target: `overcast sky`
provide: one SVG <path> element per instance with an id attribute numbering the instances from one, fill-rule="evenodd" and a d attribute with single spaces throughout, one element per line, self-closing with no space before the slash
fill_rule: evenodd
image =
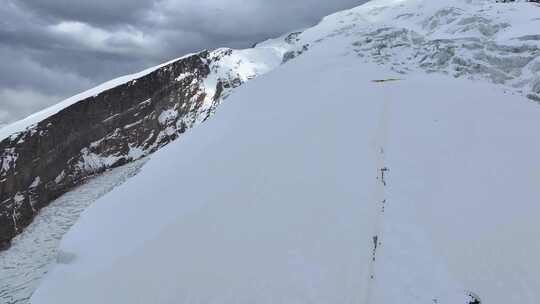
<path id="1" fill-rule="evenodd" d="M 336 11 L 357 6 L 367 0 L 1 0 L 0 11 L 0 123 L 15 120 L 114 77 L 135 72 L 190 52 L 224 46 L 240 48 L 283 33 L 316 24 L 320 18 Z"/>

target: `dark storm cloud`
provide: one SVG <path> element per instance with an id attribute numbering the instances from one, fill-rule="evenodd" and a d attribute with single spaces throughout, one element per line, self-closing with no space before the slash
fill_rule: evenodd
<path id="1" fill-rule="evenodd" d="M 144 0 L 18 0 L 24 8 L 39 14 L 63 20 L 67 20 L 101 24 L 135 23 L 153 6 L 156 1 Z"/>
<path id="2" fill-rule="evenodd" d="M 139 0 L 3 0 L 0 9 L 0 121 L 12 121 L 75 93 L 122 74 L 131 73 L 190 52 L 224 46 L 231 47 L 246 47 L 254 43 L 283 33 L 315 24 L 322 16 L 361 4 L 367 0 Z"/>

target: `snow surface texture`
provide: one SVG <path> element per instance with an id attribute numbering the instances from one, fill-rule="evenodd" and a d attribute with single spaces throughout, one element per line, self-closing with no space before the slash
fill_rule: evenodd
<path id="1" fill-rule="evenodd" d="M 31 299 L 33 304 L 92 303 L 411 303 L 469 304 L 475 294 L 485 303 L 540 303 L 540 243 L 536 241 L 540 173 L 539 106 L 520 95 L 510 94 L 500 85 L 423 73 L 423 69 L 413 68 L 404 75 L 392 65 L 377 65 L 360 60 L 354 49 L 359 36 L 336 29 L 341 19 L 377 9 L 388 12 L 407 9 L 419 14 L 435 6 L 423 1 L 378 1 L 331 17 L 298 37 L 326 37 L 298 58 L 240 89 L 213 119 L 157 153 L 137 175 L 90 207 L 62 242 L 61 250 L 68 258 L 57 264 Z M 490 4 L 445 1 L 470 11 Z M 514 8 L 528 14 L 524 6 L 517 4 Z M 421 11 L 415 5 L 425 4 Z"/>
<path id="2" fill-rule="evenodd" d="M 24 233 L 15 238 L 9 251 L 0 252 L 0 304 L 20 304 L 27 303 L 31 295 L 37 287 L 41 279 L 55 260 L 62 261 L 62 255 L 58 255 L 58 246 L 62 237 L 76 221 L 82 211 L 99 198 L 135 174 L 143 164 L 145 160 L 141 160 L 120 168 L 110 170 L 95 178 L 89 180 L 81 186 L 61 197 L 42 210 L 40 214 Z"/>

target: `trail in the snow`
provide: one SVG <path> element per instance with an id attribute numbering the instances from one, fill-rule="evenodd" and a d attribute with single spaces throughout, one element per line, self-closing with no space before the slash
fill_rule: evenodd
<path id="1" fill-rule="evenodd" d="M 86 183 L 62 196 L 47 207 L 43 209 L 33 223 L 20 235 L 14 239 L 12 246 L 9 250 L 0 252 L 0 304 L 26 304 L 37 287 L 41 279 L 48 270 L 50 265 L 55 261 L 59 244 L 64 235 L 78 219 L 80 215 L 89 205 L 138 172 L 146 160 L 142 160 L 122 167 L 108 171 L 99 176 L 89 179 Z"/>
<path id="2" fill-rule="evenodd" d="M 377 205 L 375 209 L 377 213 L 374 230 L 373 241 L 372 256 L 369 267 L 369 275 L 366 296 L 366 304 L 372 303 L 372 297 L 374 286 L 377 282 L 376 265 L 377 267 L 377 253 L 379 249 L 383 244 L 383 237 L 382 233 L 384 224 L 384 219 L 385 209 L 388 202 L 386 195 L 385 188 L 387 185 L 387 178 L 390 171 L 386 164 L 385 157 L 385 151 L 387 144 L 389 129 L 389 124 L 391 100 L 388 98 L 384 98 L 382 109 L 379 115 L 379 123 L 374 136 L 374 146 L 378 171 L 376 177 L 378 181 L 375 191 L 375 200 L 373 203 Z M 386 82 L 385 80 L 375 80 L 372 82 L 380 85 Z M 395 78 L 390 81 L 395 81 Z"/>

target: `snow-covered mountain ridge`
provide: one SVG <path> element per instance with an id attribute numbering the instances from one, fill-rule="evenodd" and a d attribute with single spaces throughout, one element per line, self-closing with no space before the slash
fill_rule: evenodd
<path id="1" fill-rule="evenodd" d="M 540 24 L 539 8 L 536 4 L 523 2 L 507 3 L 485 0 L 460 0 L 438 1 L 410 0 L 374 0 L 362 6 L 326 17 L 318 26 L 258 44 L 255 48 L 243 50 L 222 49 L 189 55 L 138 74 L 121 78 L 72 98 L 52 108 L 0 130 L 1 165 L 0 170 L 0 240 L 5 244 L 25 227 L 41 207 L 91 176 L 109 168 L 119 166 L 155 152 L 178 137 L 191 127 L 207 119 L 222 99 L 230 95 L 233 89 L 263 74 L 270 74 L 237 91 L 248 91 L 239 100 L 274 102 L 268 98 L 257 95 L 254 87 L 269 95 L 268 88 L 273 84 L 276 91 L 284 89 L 291 91 L 291 97 L 284 94 L 273 96 L 299 104 L 276 103 L 277 110 L 270 104 L 264 107 L 265 115 L 259 113 L 260 108 L 243 105 L 244 110 L 236 109 L 236 116 L 225 117 L 220 124 L 221 128 L 213 127 L 212 133 L 202 131 L 203 141 L 212 138 L 227 148 L 229 139 L 245 150 L 235 151 L 245 158 L 256 157 L 273 158 L 263 150 L 257 150 L 251 157 L 249 141 L 256 137 L 276 138 L 268 129 L 265 136 L 247 133 L 240 129 L 240 121 L 248 130 L 253 123 L 254 131 L 264 123 L 270 125 L 283 116 L 283 124 L 294 130 L 296 124 L 290 122 L 291 116 L 304 116 L 304 110 L 315 117 L 315 121 L 308 120 L 309 116 L 298 118 L 308 126 L 326 125 L 324 108 L 335 127 L 331 127 L 326 141 L 342 133 L 347 124 L 338 120 L 336 114 L 351 109 L 359 112 L 370 111 L 386 111 L 368 101 L 384 101 L 388 96 L 372 85 L 379 84 L 384 86 L 389 79 L 397 80 L 395 96 L 408 84 L 420 91 L 422 82 L 440 88 L 439 94 L 455 96 L 462 90 L 475 90 L 474 84 L 466 85 L 452 78 L 478 80 L 478 96 L 469 92 L 468 98 L 491 98 L 498 100 L 496 110 L 505 108 L 499 99 L 506 98 L 511 102 L 527 104 L 527 109 L 538 106 L 526 100 L 538 101 L 540 92 L 540 39 L 536 30 Z M 176 144 L 168 151 L 175 151 L 176 155 L 161 153 L 156 156 L 156 162 L 150 162 L 150 174 L 142 173 L 140 180 L 153 185 L 157 176 L 183 182 L 163 183 L 175 189 L 190 188 L 185 190 L 189 202 L 197 202 L 203 198 L 214 200 L 213 192 L 227 196 L 230 191 L 214 183 L 206 187 L 204 174 L 216 174 L 205 178 L 211 180 L 230 177 L 219 170 L 228 159 L 217 158 L 222 146 L 206 142 L 202 147 L 194 138 L 194 133 L 185 145 Z M 130 255 L 129 248 L 145 247 L 142 241 L 152 239 L 166 225 L 178 219 L 176 212 L 186 201 L 176 201 L 173 195 L 166 197 L 173 205 L 148 199 L 158 195 L 150 189 L 145 190 L 146 196 L 132 189 L 142 189 L 144 183 L 134 181 L 137 187 L 128 187 L 134 194 L 119 191 L 103 200 L 110 204 L 116 198 L 123 202 L 134 201 L 130 214 L 136 222 L 145 222 L 146 218 L 137 217 L 138 212 L 163 221 L 152 229 L 144 227 L 147 231 L 139 231 L 127 224 L 134 232 L 124 231 L 126 238 L 119 242 Z M 90 212 L 64 242 L 63 251 L 78 257 L 73 267 L 84 265 L 86 257 L 75 244 L 80 237 L 96 227 L 91 214 L 100 214 L 104 229 L 112 227 L 106 223 L 108 218 L 96 208 Z M 421 295 L 444 303 L 445 293 L 451 293 L 447 298 L 468 297 L 464 290 L 484 290 L 463 284 L 452 285 L 459 293 L 444 291 L 441 282 L 434 280 L 434 293 Z M 358 171 L 373 167 L 374 171 L 384 172 L 386 160 L 380 157 L 375 160 L 376 167 L 362 146 L 358 155 L 367 155 L 365 160 L 356 160 L 358 156 L 348 155 L 361 165 L 353 165 Z M 355 138 L 373 137 L 369 131 L 375 128 L 387 134 L 385 123 L 377 127 L 373 117 L 362 116 L 367 125 L 353 125 L 362 133 L 349 135 Z M 368 240 L 367 247 L 374 241 L 368 219 L 365 224 L 366 234 L 351 236 L 345 233 L 350 238 L 361 242 Z M 336 171 L 336 180 L 348 185 L 345 190 L 334 184 L 336 195 L 353 188 L 339 177 L 344 172 Z M 196 160 L 193 166 L 176 158 L 183 150 Z M 113 221 L 131 205 L 124 205 L 118 209 L 111 208 L 110 220 Z M 329 282 L 318 276 L 319 281 L 313 281 L 312 292 L 316 294 L 314 286 L 319 286 L 322 293 Z M 345 250 L 351 245 L 355 254 L 364 257 L 363 244 L 359 248 L 348 243 L 338 247 Z M 313 144 L 319 134 L 299 134 L 309 144 Z M 316 75 L 327 72 L 338 80 L 342 72 L 350 78 L 342 78 L 342 84 L 336 84 L 332 77 Z M 358 177 L 371 192 L 371 174 Z M 156 163 L 160 160 L 176 167 L 172 172 L 152 163 Z M 309 98 L 293 90 L 313 90 L 321 95 L 308 94 Z M 311 164 L 315 168 L 326 162 L 334 162 L 317 153 L 321 163 Z M 92 261 L 93 250 L 101 252 L 99 248 L 84 248 L 88 253 L 88 261 Z M 281 142 L 278 137 L 275 144 L 285 147 L 296 144 L 289 141 Z M 447 282 L 445 270 L 432 274 Z M 423 100 L 427 97 L 418 92 L 406 96 Z M 342 119 L 354 122 L 358 119 L 352 112 Z M 387 139 L 377 138 L 377 149 L 382 149 Z M 433 83 L 423 78 L 426 73 L 435 73 Z M 273 194 L 265 192 L 266 187 L 262 181 L 254 188 L 261 187 L 271 200 Z M 336 303 L 335 293 L 323 295 L 331 302 Z M 301 183 L 292 171 L 290 184 Z M 526 292 L 536 286 L 534 280 L 521 291 Z M 37 300 L 47 298 L 47 284 Z M 532 154 L 537 148 L 533 139 L 528 145 Z M 293 264 L 302 270 L 304 261 L 300 258 Z M 111 236 L 96 241 L 105 243 L 117 234 L 111 231 Z M 437 96 L 426 88 L 425 94 L 437 101 Z M 354 217 L 338 225 L 354 225 Z M 299 168 L 297 173 L 313 170 L 308 166 Z M 519 128 L 523 138 L 534 136 Z M 427 281 L 430 273 L 426 272 L 418 276 Z M 440 84 L 447 80 L 453 92 Z M 500 95 L 486 93 L 487 89 L 499 91 Z M 331 100 L 338 99 L 337 104 L 328 103 L 320 98 Z M 390 113 L 379 117 L 388 123 Z M 409 151 L 413 155 L 429 157 L 416 151 Z M 367 104 L 349 104 L 353 100 L 359 100 Z M 226 170 L 234 173 L 234 161 Z M 279 183 L 274 185 L 277 190 L 287 186 Z M 354 174 L 346 170 L 345 176 L 356 178 Z M 523 195 L 532 199 L 528 187 Z M 162 203 L 155 211 L 146 209 Z M 54 297 L 46 301 L 35 303 L 54 303 Z M 187 175 L 177 176 L 178 171 L 187 171 Z M 493 82 L 495 86 L 486 86 L 481 82 Z M 448 98 L 444 98 L 443 105 L 453 102 Z M 61 270 L 51 277 L 58 279 L 61 274 Z M 532 123 L 528 115 L 523 125 Z M 336 138 L 342 148 L 347 143 Z M 245 191 L 229 184 L 234 191 Z M 534 165 L 528 175 L 535 176 Z M 364 284 L 356 277 L 352 283 Z M 351 197 L 350 203 L 355 204 L 357 197 Z M 309 80 L 321 88 L 312 88 Z M 189 143 L 195 142 L 195 148 L 188 148 Z M 396 168 L 403 164 L 394 159 Z M 356 92 L 356 88 L 373 92 Z M 244 139 L 235 137 L 237 133 L 244 135 Z M 369 196 L 360 189 L 358 195 Z M 235 155 L 224 155 L 236 161 Z M 288 271 L 275 264 L 277 270 Z M 274 172 L 265 166 L 261 170 Z M 250 109 L 259 114 L 251 116 Z M 482 111 L 475 111 L 476 115 L 482 116 Z M 327 151 L 317 145 L 321 153 Z M 247 170 L 245 174 L 259 174 Z M 420 265 L 421 261 L 415 260 L 413 264 Z M 489 125 L 495 125 L 488 116 Z M 264 148 L 266 143 L 256 142 Z M 52 288 L 50 295 L 57 296 Z M 288 81 L 278 81 L 279 76 Z M 157 187 L 167 194 L 167 189 Z M 356 78 L 362 81 L 362 85 L 356 82 Z M 320 177 L 326 183 L 333 182 Z M 193 194 L 197 189 L 200 197 Z M 295 82 L 303 84 L 296 88 Z M 315 105 L 311 109 L 311 98 Z M 198 157 L 193 149 L 201 153 Z M 268 78 L 273 80 L 264 85 Z M 201 165 L 198 172 L 195 165 Z M 407 109 L 399 108 L 406 114 Z M 486 115 L 496 115 L 488 111 Z M 327 130 L 319 130 L 324 135 Z M 490 132 L 483 135 L 494 136 Z M 164 160 L 162 155 L 170 155 Z M 247 298 L 256 294 L 246 294 Z M 297 211 L 303 210 L 300 204 Z M 351 299 L 357 296 L 348 294 Z M 421 240 L 413 239 L 423 245 Z M 433 257 L 419 256 L 437 260 Z M 382 272 L 390 270 L 383 267 Z M 529 299 L 535 299 L 534 293 Z M 252 163 L 254 169 L 258 164 Z"/>
<path id="2" fill-rule="evenodd" d="M 516 38 L 533 35 L 537 5 L 523 2 L 380 0 L 326 18 L 319 25 L 286 38 L 297 45 L 283 57 L 287 63 L 239 88 L 211 119 L 153 155 L 138 174 L 93 204 L 62 240 L 57 261 L 32 298 L 32 304 L 95 303 L 258 303 L 475 304 L 540 303 L 540 244 L 537 240 L 540 190 L 540 138 L 538 134 L 540 106 L 529 98 L 536 74 L 529 69 L 537 62 L 536 41 Z M 493 29 L 487 30 L 478 16 L 483 12 Z M 514 53 L 511 43 L 529 51 Z M 514 87 L 514 79 L 523 79 L 523 87 Z M 470 58 L 473 69 L 459 63 Z M 433 47 L 443 38 L 443 48 Z M 500 21 L 511 24 L 497 29 Z M 513 79 L 494 77 L 501 73 Z M 498 62 L 484 57 L 499 56 Z"/>

